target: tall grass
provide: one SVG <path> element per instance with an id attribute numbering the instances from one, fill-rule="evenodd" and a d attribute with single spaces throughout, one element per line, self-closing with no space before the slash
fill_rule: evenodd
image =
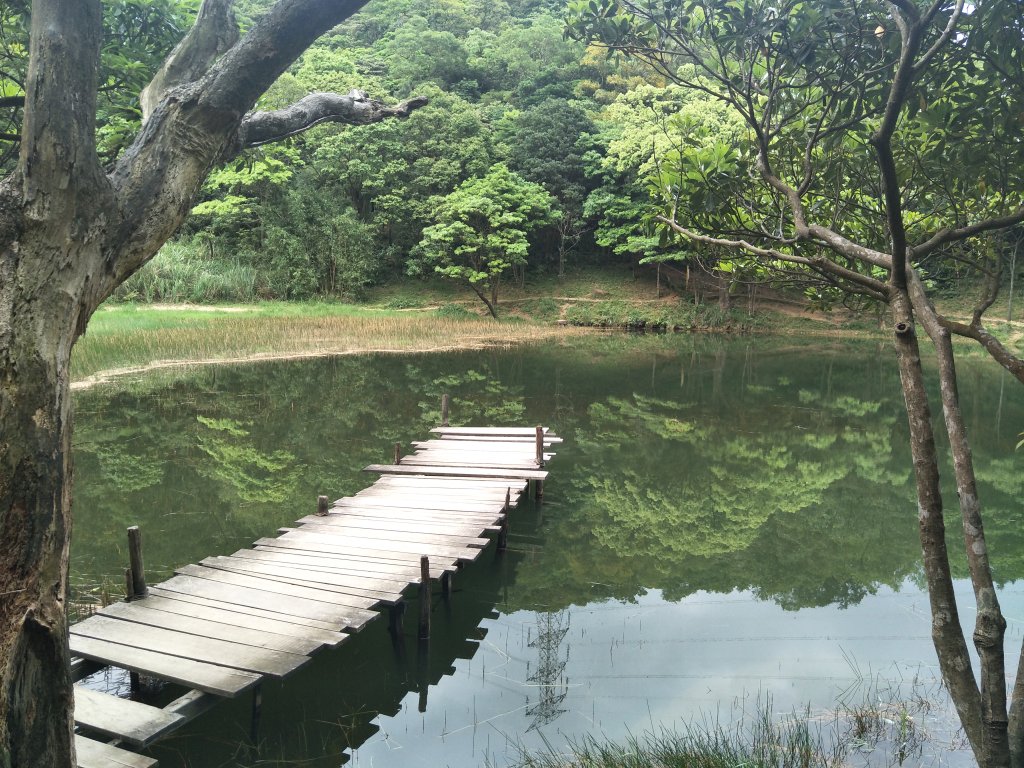
<path id="1" fill-rule="evenodd" d="M 80 387 L 85 380 L 185 363 L 204 363 L 280 357 L 326 355 L 365 352 L 413 352 L 512 344 L 568 335 L 571 329 L 496 321 L 476 316 L 450 316 L 450 312 L 405 312 L 363 309 L 333 304 L 275 304 L 205 311 L 182 309 L 166 311 L 151 308 L 119 307 L 98 312 L 90 323 L 88 332 L 76 345 L 72 361 L 72 378 Z"/>
<path id="2" fill-rule="evenodd" d="M 117 301 L 136 301 L 145 303 L 164 302 L 172 303 L 253 302 L 259 298 L 257 271 L 251 266 L 238 262 L 211 261 L 202 256 L 194 245 L 177 242 L 167 242 L 155 257 L 117 289 L 113 298 Z"/>

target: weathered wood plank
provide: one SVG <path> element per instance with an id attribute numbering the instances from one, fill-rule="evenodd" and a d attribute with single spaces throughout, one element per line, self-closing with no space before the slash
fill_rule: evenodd
<path id="1" fill-rule="evenodd" d="M 158 764 L 157 760 L 90 739 L 80 735 L 75 734 L 75 746 L 78 768 L 157 768 Z"/>
<path id="2" fill-rule="evenodd" d="M 503 491 L 511 487 L 513 491 L 525 492 L 527 488 L 527 481 L 513 478 L 501 479 L 458 477 L 450 477 L 423 475 L 386 475 L 378 478 L 370 488 L 402 487 L 425 488 L 489 489 Z"/>
<path id="3" fill-rule="evenodd" d="M 387 580 L 364 574 L 319 574 L 309 571 L 302 572 L 301 566 L 263 564 L 251 559 L 219 556 L 204 559 L 200 564 L 204 566 L 271 578 L 312 582 L 318 586 L 335 591 L 387 602 L 394 602 L 408 585 L 408 581 Z"/>
<path id="4" fill-rule="evenodd" d="M 446 435 L 469 435 L 489 437 L 525 437 L 534 438 L 536 433 L 536 427 L 484 427 L 465 426 L 461 427 L 437 427 L 430 429 L 431 433 Z M 547 426 L 541 429 L 545 435 L 551 431 Z"/>
<path id="5" fill-rule="evenodd" d="M 366 467 L 362 471 L 380 473 L 386 475 L 426 475 L 454 477 L 480 477 L 510 479 L 543 480 L 547 478 L 549 472 L 542 470 L 507 469 L 497 469 L 477 467 L 441 467 L 397 465 L 385 465 L 373 464 Z"/>
<path id="6" fill-rule="evenodd" d="M 278 538 L 290 540 L 295 539 L 316 541 L 331 544 L 338 544 L 365 549 L 370 551 L 419 556 L 423 555 L 449 557 L 461 560 L 474 560 L 481 550 L 468 544 L 436 544 L 425 541 L 414 541 L 375 537 L 368 535 L 355 536 L 347 533 L 341 534 L 330 526 L 305 526 L 284 534 Z M 481 541 L 480 547 L 484 547 L 488 543 L 486 539 Z M 464 541 L 477 541 L 468 539 Z"/>
<path id="7" fill-rule="evenodd" d="M 486 547 L 490 540 L 479 536 L 480 529 L 475 529 L 472 535 L 448 534 L 417 530 L 412 526 L 404 526 L 398 530 L 383 530 L 376 528 L 354 526 L 340 516 L 329 522 L 322 518 L 313 515 L 314 520 L 310 521 L 303 519 L 301 527 L 294 529 L 299 532 L 311 530 L 348 539 L 373 540 L 380 546 L 379 540 L 388 542 L 389 546 L 398 543 L 436 545 L 452 547 Z"/>
<path id="8" fill-rule="evenodd" d="M 234 623 L 212 621 L 192 615 L 184 615 L 152 608 L 147 599 L 130 603 L 115 603 L 103 609 L 99 614 L 166 629 L 262 648 L 295 654 L 310 655 L 324 644 L 316 640 L 279 634 L 263 628 L 257 630 Z M 159 605 L 159 598 L 155 604 Z"/>
<path id="9" fill-rule="evenodd" d="M 376 598 L 321 591 L 297 586 L 274 580 L 197 565 L 188 565 L 176 570 L 177 573 L 235 587 L 259 590 L 281 596 L 290 600 L 301 599 L 311 602 L 320 602 L 344 611 L 346 623 L 360 626 L 377 615 L 369 609 L 380 601 Z"/>
<path id="10" fill-rule="evenodd" d="M 95 615 L 72 626 L 70 630 L 72 635 L 87 637 L 211 664 L 258 673 L 280 678 L 286 676 L 309 661 L 309 656 L 272 650 L 189 634 L 101 615 Z"/>
<path id="11" fill-rule="evenodd" d="M 483 469 L 491 469 L 503 471 L 526 471 L 539 469 L 536 462 L 505 462 L 482 458 L 478 461 L 466 460 L 455 460 L 447 458 L 440 458 L 436 459 L 417 455 L 403 457 L 401 466 L 414 467 L 444 468 L 453 467 L 460 469 L 474 468 Z"/>
<path id="12" fill-rule="evenodd" d="M 362 510 L 354 510 L 351 514 L 346 511 L 333 512 L 325 516 L 311 515 L 298 519 L 297 523 L 333 526 L 355 530 L 369 530 L 394 532 L 407 531 L 468 538 L 478 538 L 492 523 L 460 520 L 456 518 L 437 518 L 425 513 L 420 517 L 390 517 L 385 514 L 380 514 L 367 516 Z"/>
<path id="13" fill-rule="evenodd" d="M 418 560 L 419 555 L 410 553 L 350 546 L 338 542 L 336 537 L 325 539 L 321 537 L 316 538 L 302 537 L 289 538 L 285 535 L 274 539 L 259 539 L 256 543 L 258 548 L 269 546 L 276 548 L 292 549 L 311 554 L 319 553 L 349 557 L 370 562 L 379 561 L 408 565 Z M 444 559 L 432 560 L 432 568 L 439 567 L 447 571 L 454 571 L 459 558 L 454 556 Z"/>
<path id="14" fill-rule="evenodd" d="M 334 647 L 350 637 L 341 632 L 336 621 L 327 622 L 263 609 L 258 607 L 240 605 L 186 593 L 162 590 L 158 585 L 150 588 L 150 595 L 144 600 L 147 606 L 151 605 L 151 598 L 158 598 L 161 602 L 156 606 L 161 610 L 218 621 L 230 621 L 249 628 L 317 640 Z"/>
<path id="15" fill-rule="evenodd" d="M 441 488 L 426 486 L 382 486 L 375 484 L 345 499 L 356 501 L 366 499 L 387 499 L 392 497 L 411 502 L 418 500 L 422 500 L 425 496 L 443 498 L 450 502 L 489 505 L 504 501 L 505 489 L 498 487 L 490 491 L 477 491 L 452 488 Z M 521 495 L 517 489 L 511 493 L 513 504 L 517 503 Z M 481 505 L 480 509 L 487 508 Z"/>
<path id="16" fill-rule="evenodd" d="M 402 506 L 390 506 L 386 505 L 366 506 L 334 506 L 326 516 L 310 516 L 329 520 L 334 517 L 343 517 L 349 519 L 358 519 L 387 521 L 397 523 L 406 522 L 420 522 L 436 525 L 450 524 L 474 526 L 487 526 L 499 523 L 503 512 L 475 513 L 445 510 L 412 509 Z"/>
<path id="17" fill-rule="evenodd" d="M 449 436 L 443 438 L 419 441 L 413 441 L 409 444 L 416 449 L 437 447 L 452 451 L 491 451 L 517 453 L 515 452 L 533 453 L 536 444 L 535 437 L 515 440 L 495 440 L 473 439 L 468 437 L 461 439 L 453 439 Z M 546 447 L 550 447 L 551 439 L 545 438 Z"/>
<path id="18" fill-rule="evenodd" d="M 255 685 L 261 679 L 261 675 L 230 667 L 206 663 L 71 633 L 69 640 L 71 651 L 75 654 L 107 664 L 152 676 L 188 687 L 225 697 L 233 697 Z"/>
<path id="19" fill-rule="evenodd" d="M 231 556 L 277 562 L 301 564 L 314 569 L 342 573 L 360 573 L 366 575 L 385 575 L 389 578 L 405 580 L 411 582 L 418 578 L 418 571 L 399 563 L 376 560 L 353 559 L 327 553 L 312 552 L 291 548 L 282 548 L 266 545 L 259 545 L 252 549 L 237 551 Z M 432 578 L 440 578 L 445 571 L 441 568 L 432 568 Z"/>
<path id="20" fill-rule="evenodd" d="M 265 590 L 228 584 L 208 579 L 179 575 L 160 584 L 161 590 L 209 598 L 236 605 L 260 609 L 285 615 L 312 619 L 323 623 L 321 627 L 342 630 L 351 625 L 361 626 L 364 622 L 361 617 L 357 619 L 351 616 L 352 609 L 323 602 L 292 597 Z"/>
<path id="21" fill-rule="evenodd" d="M 374 496 L 362 496 L 338 499 L 331 507 L 336 508 L 355 508 L 366 509 L 372 507 L 392 507 L 410 510 L 432 510 L 494 516 L 502 512 L 504 504 L 504 495 L 501 500 L 479 501 L 464 501 L 445 498 L 440 494 L 423 493 L 418 496 L 409 494 Z"/>
<path id="22" fill-rule="evenodd" d="M 107 736 L 120 739 L 136 747 L 145 747 L 164 734 L 186 722 L 183 717 L 146 704 L 129 700 L 76 685 L 74 689 L 74 719 L 76 724 Z"/>

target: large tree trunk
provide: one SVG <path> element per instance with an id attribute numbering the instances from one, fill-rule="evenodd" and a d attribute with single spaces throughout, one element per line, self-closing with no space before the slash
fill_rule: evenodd
<path id="1" fill-rule="evenodd" d="M 0 711 L 7 715 L 0 722 L 0 767 L 67 766 L 67 756 L 73 753 L 71 719 L 72 705 L 66 618 L 68 549 L 71 526 L 70 491 L 70 419 L 68 369 L 71 338 L 45 303 L 55 298 L 47 295 L 40 302 L 21 300 L 12 316 L 17 335 L 0 370 L 0 479 L 0 675 Z"/>

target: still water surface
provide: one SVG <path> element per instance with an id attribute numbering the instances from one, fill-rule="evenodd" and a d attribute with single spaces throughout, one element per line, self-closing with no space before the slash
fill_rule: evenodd
<path id="1" fill-rule="evenodd" d="M 943 716 L 920 567 L 905 421 L 891 352 L 885 345 L 670 337 L 592 339 L 569 346 L 414 356 L 371 356 L 203 369 L 128 382 L 76 394 L 74 584 L 82 601 L 118 591 L 126 561 L 125 526 L 143 527 L 150 583 L 169 577 L 175 566 L 234 551 L 311 511 L 320 492 L 336 497 L 356 492 L 373 481 L 360 467 L 389 459 L 392 443 L 423 439 L 438 419 L 441 393 L 453 395 L 453 424 L 550 424 L 563 438 L 542 503 L 517 512 L 508 554 L 499 558 L 490 550 L 457 578 L 454 601 L 435 605 L 434 638 L 426 655 L 411 640 L 394 647 L 381 620 L 280 685 L 266 684 L 258 750 L 248 744 L 249 700 L 226 703 L 153 749 L 164 767 L 247 765 L 473 766 L 513 761 L 520 746 L 539 747 L 590 734 L 618 738 L 697 718 L 729 720 L 770 700 L 771 712 L 828 711 L 837 702 L 924 694 L 936 703 L 918 719 L 930 736 L 929 763 L 958 763 Z M 1011 675 L 1022 639 L 1024 555 L 1024 478 L 1014 446 L 1024 421 L 1024 389 L 985 364 L 963 367 L 963 395 L 978 466 L 996 575 L 1007 617 Z M 959 580 L 965 624 L 973 622 L 971 589 Z M 955 549 L 958 523 L 953 509 L 950 542 Z"/>

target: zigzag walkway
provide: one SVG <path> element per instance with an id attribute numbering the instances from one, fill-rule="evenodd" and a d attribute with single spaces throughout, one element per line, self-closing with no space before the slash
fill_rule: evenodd
<path id="1" fill-rule="evenodd" d="M 435 439 L 414 443 L 414 453 L 402 457 L 396 444 L 394 464 L 365 467 L 382 477 L 361 492 L 328 505 L 321 496 L 317 514 L 305 516 L 275 538 L 259 538 L 251 548 L 178 568 L 172 579 L 146 588 L 140 558 L 133 558 L 136 598 L 111 605 L 70 628 L 74 676 L 79 680 L 107 665 L 185 687 L 189 691 L 162 709 L 75 685 L 76 744 L 79 768 L 153 768 L 157 761 L 123 747 L 143 749 L 224 699 L 253 690 L 255 714 L 260 700 L 260 682 L 266 677 L 283 678 L 308 663 L 319 648 L 339 645 L 389 607 L 392 631 L 401 632 L 404 593 L 418 584 L 422 609 L 429 605 L 430 581 L 437 578 L 446 594 L 451 588 L 451 576 L 461 563 L 475 560 L 496 531 L 499 548 L 505 545 L 509 511 L 533 482 L 538 497 L 548 473 L 541 467 L 554 454 L 543 451 L 562 440 L 544 428 L 438 427 Z M 420 616 L 420 637 L 429 632 L 429 610 Z"/>

